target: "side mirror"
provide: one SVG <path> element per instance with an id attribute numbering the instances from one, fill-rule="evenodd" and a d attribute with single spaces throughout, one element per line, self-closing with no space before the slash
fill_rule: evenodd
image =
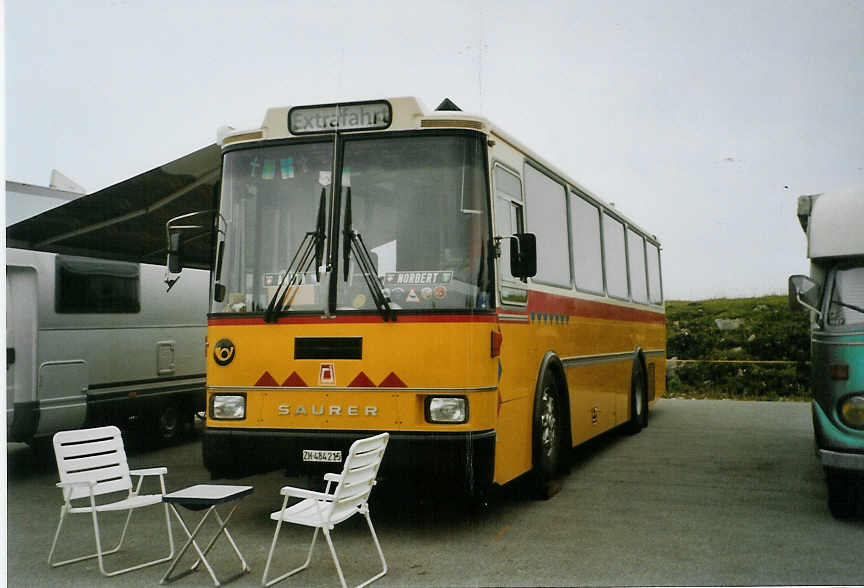
<path id="1" fill-rule="evenodd" d="M 226 286 L 218 282 L 217 281 L 214 285 L 214 297 L 213 295 L 215 301 L 220 303 L 224 301 L 226 294 Z"/>
<path id="2" fill-rule="evenodd" d="M 536 243 L 536 236 L 532 233 L 516 233 L 510 240 L 510 255 L 511 275 L 524 280 L 528 278 L 536 275 L 537 268 Z"/>
<path id="3" fill-rule="evenodd" d="M 169 231 L 167 257 L 167 264 L 168 268 L 171 273 L 180 273 L 183 268 L 182 254 L 183 242 L 182 233 L 178 230 Z"/>
<path id="4" fill-rule="evenodd" d="M 819 309 L 822 295 L 820 285 L 810 277 L 802 275 L 794 275 L 789 278 L 788 285 L 788 297 L 789 307 L 793 312 L 798 311 L 811 310 L 821 317 L 821 312 Z"/>

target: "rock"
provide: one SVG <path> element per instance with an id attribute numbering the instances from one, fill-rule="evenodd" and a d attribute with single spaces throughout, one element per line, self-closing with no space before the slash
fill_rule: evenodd
<path id="1" fill-rule="evenodd" d="M 742 319 L 715 319 L 715 323 L 718 329 L 722 331 L 735 330 L 739 329 L 743 323 Z"/>

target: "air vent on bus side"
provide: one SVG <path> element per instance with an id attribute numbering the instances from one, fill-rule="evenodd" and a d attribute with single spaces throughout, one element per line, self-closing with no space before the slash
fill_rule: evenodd
<path id="1" fill-rule="evenodd" d="M 295 337 L 294 360 L 305 359 L 362 359 L 362 337 Z"/>
<path id="2" fill-rule="evenodd" d="M 480 121 L 452 119 L 422 119 L 420 122 L 420 128 L 467 128 L 479 130 L 482 130 L 484 125 Z"/>

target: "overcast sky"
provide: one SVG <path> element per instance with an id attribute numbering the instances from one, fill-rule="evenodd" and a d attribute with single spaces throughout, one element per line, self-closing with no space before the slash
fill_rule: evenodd
<path id="1" fill-rule="evenodd" d="M 807 272 L 804 237 L 795 217 L 796 196 L 864 183 L 864 1 L 740 1 L 534 2 L 389 1 L 337 2 L 50 1 L 6 0 L 6 176 L 11 180 L 47 186 L 53 167 L 93 192 L 213 142 L 218 125 L 259 126 L 268 107 L 414 94 L 432 110 L 446 95 L 464 109 L 483 114 L 659 238 L 663 245 L 665 294 L 670 300 L 783 293 L 788 274 Z"/>

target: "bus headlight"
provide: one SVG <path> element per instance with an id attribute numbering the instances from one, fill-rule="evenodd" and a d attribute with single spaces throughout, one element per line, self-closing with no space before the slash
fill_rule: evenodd
<path id="1" fill-rule="evenodd" d="M 856 428 L 864 428 L 864 396 L 860 395 L 853 395 L 842 400 L 839 407 L 839 411 L 842 421 L 848 426 Z"/>
<path id="2" fill-rule="evenodd" d="M 210 417 L 219 420 L 241 420 L 245 418 L 246 399 L 245 395 L 212 395 L 210 402 Z"/>
<path id="3" fill-rule="evenodd" d="M 426 397 L 425 404 L 425 414 L 427 422 L 434 423 L 462 424 L 468 421 L 468 403 L 467 398 L 450 396 L 444 397 L 431 397 Z"/>

